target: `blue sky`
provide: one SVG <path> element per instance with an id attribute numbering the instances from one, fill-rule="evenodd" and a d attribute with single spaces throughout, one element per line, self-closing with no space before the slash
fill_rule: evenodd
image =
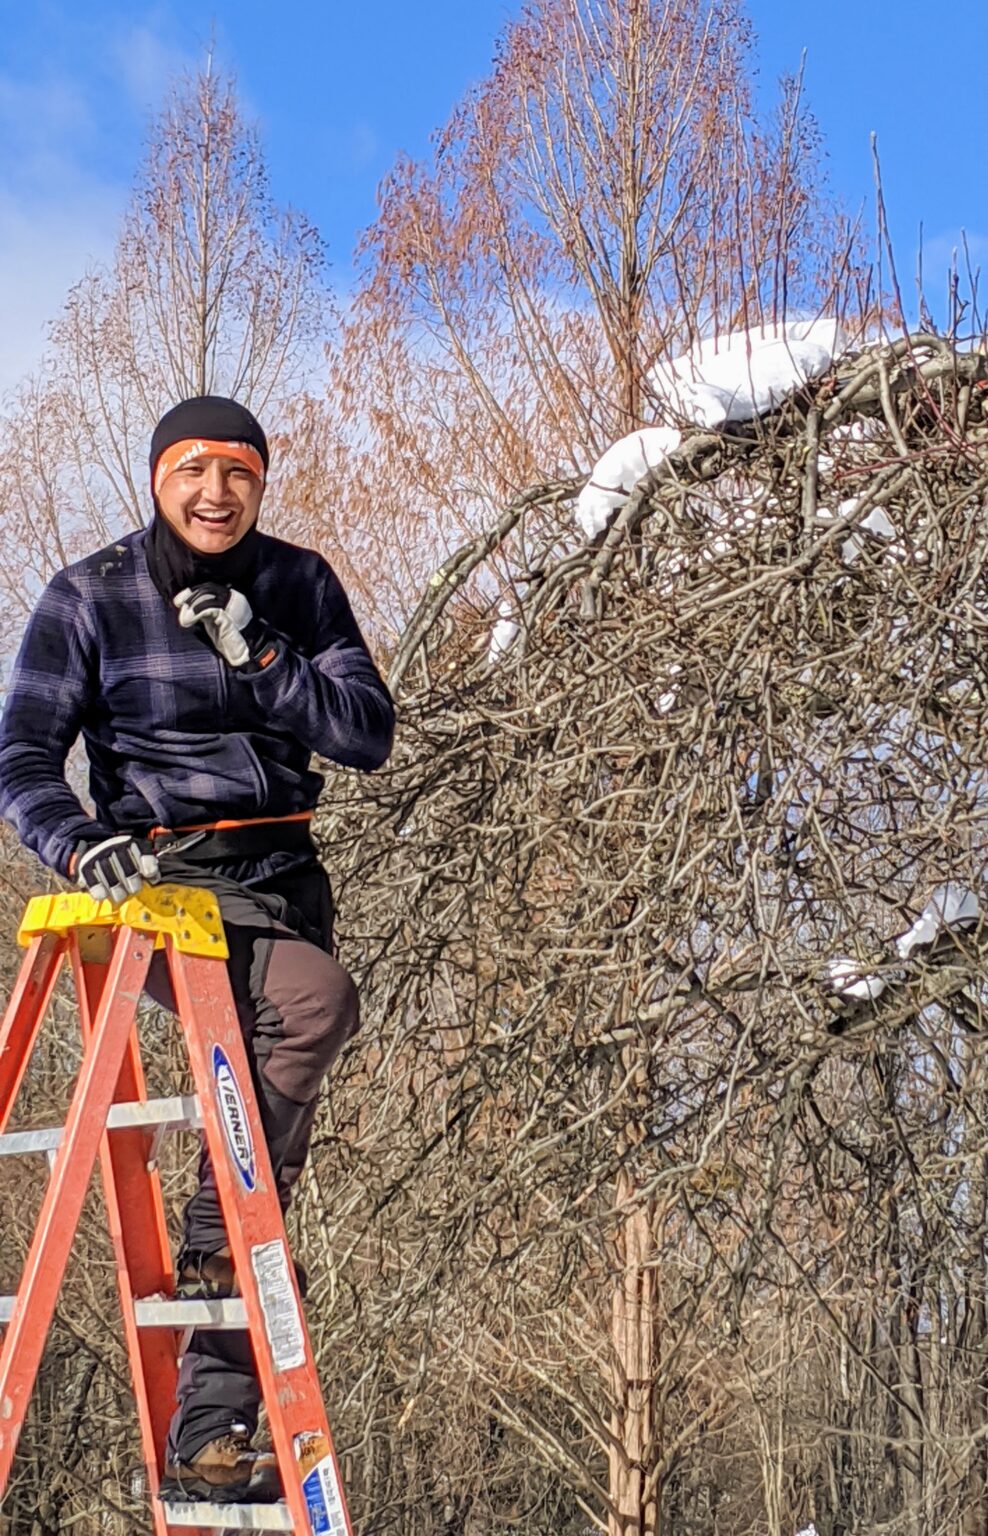
<path id="1" fill-rule="evenodd" d="M 518 7 L 513 0 L 321 0 L 279 0 L 161 0 L 142 9 L 112 0 L 0 0 L 4 41 L 0 61 L 0 388 L 9 387 L 41 354 L 45 324 L 88 263 L 106 258 L 140 157 L 145 126 L 171 73 L 196 63 L 214 35 L 219 62 L 236 73 L 245 109 L 261 126 L 276 199 L 305 209 L 327 238 L 338 284 L 345 284 L 355 235 L 374 216 L 376 188 L 398 150 L 420 155 L 465 88 L 487 71 L 496 35 Z M 770 98 L 779 74 L 795 68 L 807 47 L 807 98 L 824 131 L 832 185 L 850 209 L 864 204 L 869 228 L 874 218 L 869 132 L 877 130 L 903 284 L 913 284 L 917 227 L 924 222 L 929 266 L 941 271 L 963 227 L 983 260 L 988 257 L 987 150 L 982 113 L 987 0 L 952 0 L 948 10 L 924 0 L 830 0 L 822 7 L 799 0 L 748 0 L 759 39 L 759 89 Z"/>

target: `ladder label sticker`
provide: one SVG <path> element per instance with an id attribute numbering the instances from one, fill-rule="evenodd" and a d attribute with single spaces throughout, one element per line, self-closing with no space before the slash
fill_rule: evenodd
<path id="1" fill-rule="evenodd" d="M 325 1435 L 314 1432 L 294 1436 L 295 1450 L 303 1476 L 302 1488 L 307 1504 L 311 1530 L 314 1536 L 346 1536 L 347 1529 L 339 1480 L 333 1455 L 329 1451 Z M 314 1451 L 324 1452 L 312 1470 L 306 1472 Z"/>
<path id="2" fill-rule="evenodd" d="M 256 1166 L 253 1140 L 242 1095 L 229 1059 L 219 1044 L 214 1044 L 212 1052 L 212 1069 L 217 1103 L 230 1152 L 245 1189 L 253 1193 L 256 1183 Z"/>
<path id="3" fill-rule="evenodd" d="M 303 1477 L 325 1457 L 330 1454 L 330 1445 L 327 1436 L 319 1430 L 296 1433 L 293 1438 L 293 1447 L 300 1473 Z"/>
<path id="4" fill-rule="evenodd" d="M 251 1248 L 251 1260 L 275 1369 L 279 1371 L 291 1369 L 303 1365 L 306 1357 L 305 1335 L 292 1278 L 286 1246 L 280 1238 Z"/>

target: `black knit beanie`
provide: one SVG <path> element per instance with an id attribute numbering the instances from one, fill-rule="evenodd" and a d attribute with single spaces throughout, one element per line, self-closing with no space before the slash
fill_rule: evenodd
<path id="1" fill-rule="evenodd" d="M 257 449 L 267 470 L 269 463 L 269 452 L 266 436 L 256 418 L 245 406 L 225 397 L 206 395 L 185 400 L 167 411 L 154 429 L 150 450 L 150 468 L 153 481 L 155 468 L 162 453 L 178 441 L 197 439 L 247 443 Z"/>
<path id="2" fill-rule="evenodd" d="M 155 516 L 146 534 L 145 546 L 149 573 L 159 592 L 170 602 L 179 591 L 206 581 L 221 582 L 249 595 L 256 571 L 259 554 L 259 536 L 256 524 L 229 551 L 207 556 L 187 545 L 165 520 L 155 502 Z M 182 402 L 163 415 L 152 436 L 150 458 L 152 485 L 159 456 L 175 443 L 191 439 L 246 443 L 257 449 L 267 470 L 270 455 L 265 434 L 253 414 L 245 407 L 225 397 L 200 396 Z"/>

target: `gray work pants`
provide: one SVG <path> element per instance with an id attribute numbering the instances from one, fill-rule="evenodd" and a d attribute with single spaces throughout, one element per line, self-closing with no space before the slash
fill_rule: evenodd
<path id="1" fill-rule="evenodd" d="M 352 979 L 331 953 L 333 912 L 328 877 L 314 859 L 304 865 L 257 880 L 265 865 L 216 866 L 178 856 L 161 861 L 166 880 L 204 887 L 216 892 L 230 951 L 228 970 L 283 1210 L 288 1207 L 292 1187 L 304 1167 L 320 1084 L 340 1051 L 359 1026 L 358 998 Z M 169 1431 L 167 1459 L 189 1462 L 207 1442 L 241 1424 L 253 1435 L 257 1423 L 259 1391 L 248 1333 L 197 1329 L 182 1360 L 177 1390 L 178 1406 Z M 199 1184 L 184 1213 L 183 1250 L 214 1254 L 228 1242 L 209 1156 L 203 1147 L 199 1168 Z M 146 989 L 162 1006 L 175 1007 L 163 955 L 154 957 Z"/>

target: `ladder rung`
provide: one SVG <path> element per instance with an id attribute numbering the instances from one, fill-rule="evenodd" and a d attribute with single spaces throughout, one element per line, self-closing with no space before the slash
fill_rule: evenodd
<path id="1" fill-rule="evenodd" d="M 192 1094 L 141 1102 L 118 1103 L 111 1107 L 107 1123 L 109 1129 L 157 1128 L 164 1130 L 197 1130 L 202 1128 L 202 1120 L 197 1097 Z M 59 1145 L 63 1132 L 63 1127 L 5 1133 L 0 1136 L 0 1155 L 14 1156 L 55 1151 Z"/>
<path id="2" fill-rule="evenodd" d="M 224 1299 L 152 1299 L 136 1300 L 134 1304 L 135 1320 L 139 1327 L 165 1327 L 179 1330 L 198 1327 L 211 1327 L 217 1329 L 243 1329 L 247 1327 L 246 1307 L 241 1297 Z M 10 1323 L 16 1298 L 12 1295 L 0 1296 L 0 1327 Z"/>
<path id="3" fill-rule="evenodd" d="M 139 1327 L 165 1327 L 177 1329 L 208 1327 L 220 1329 L 243 1329 L 247 1327 L 246 1307 L 241 1297 L 224 1299 L 173 1299 L 155 1298 L 136 1300 L 134 1304 L 135 1321 Z"/>
<path id="4" fill-rule="evenodd" d="M 290 1532 L 294 1530 L 291 1516 L 285 1503 L 255 1504 L 176 1503 L 167 1501 L 162 1503 L 169 1526 L 211 1528 L 223 1531 L 277 1531 Z"/>
<path id="5" fill-rule="evenodd" d="M 247 1327 L 246 1307 L 241 1297 L 224 1299 L 154 1299 L 136 1300 L 134 1304 L 135 1320 L 139 1327 L 166 1327 L 178 1330 L 199 1327 L 211 1327 L 217 1329 L 243 1329 Z M 15 1295 L 0 1296 L 0 1326 L 8 1325 L 12 1317 Z"/>

